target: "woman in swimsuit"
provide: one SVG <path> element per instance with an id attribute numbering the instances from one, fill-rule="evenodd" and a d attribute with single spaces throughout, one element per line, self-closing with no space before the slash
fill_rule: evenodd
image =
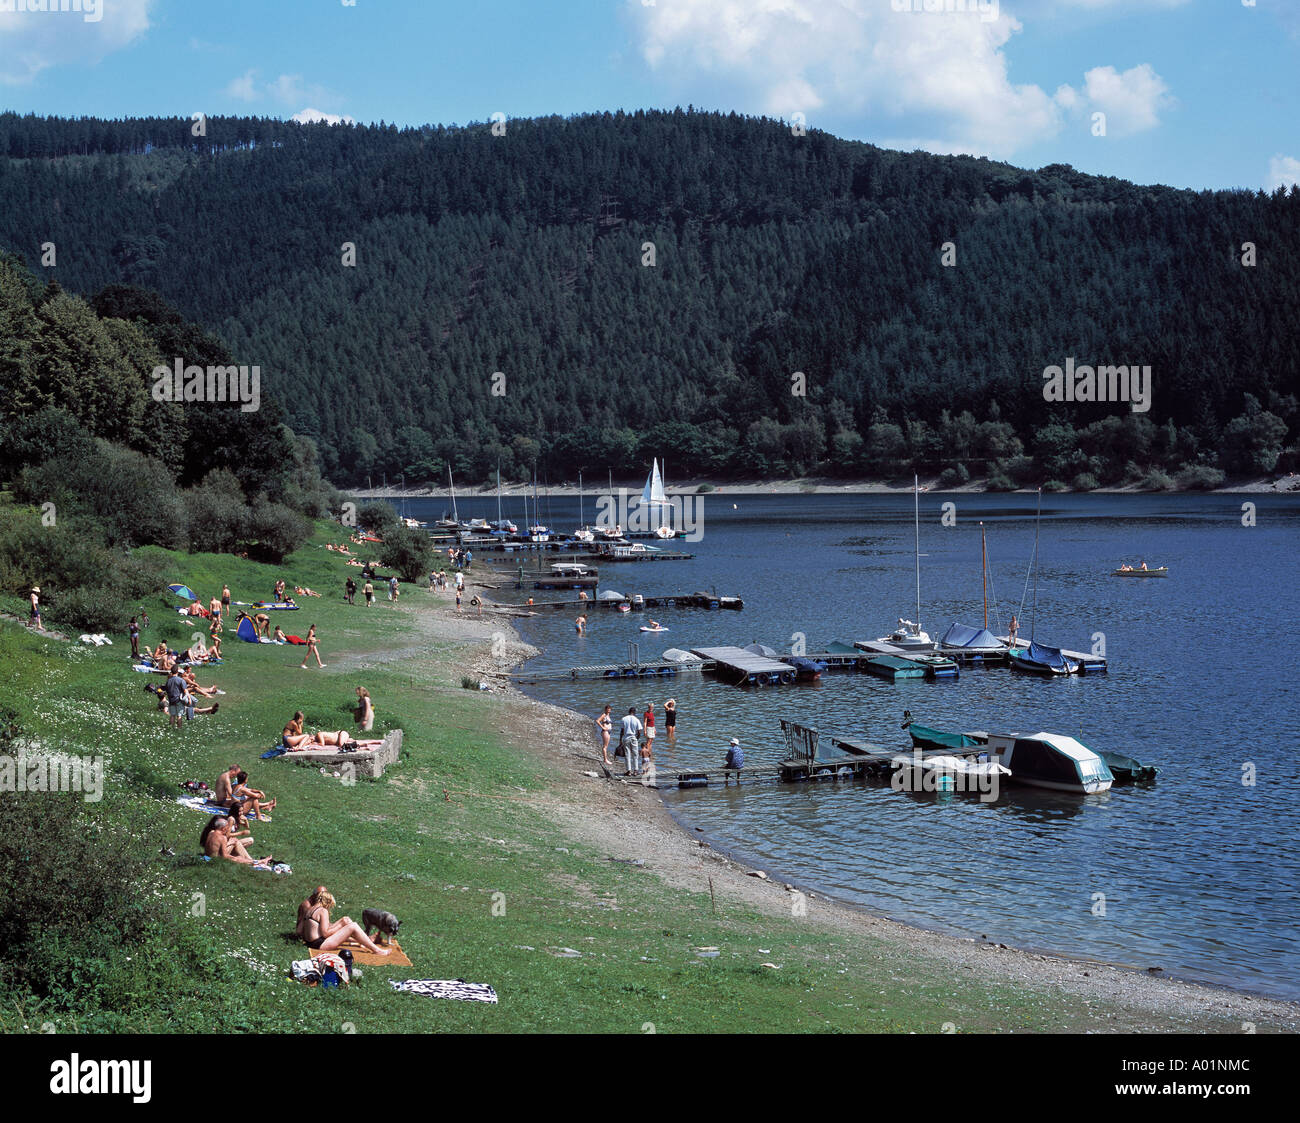
<path id="1" fill-rule="evenodd" d="M 281 746 L 291 751 L 303 747 L 305 743 L 311 742 L 313 736 L 303 733 L 303 725 L 304 715 L 302 711 L 297 711 L 282 732 Z"/>
<path id="2" fill-rule="evenodd" d="M 348 731 L 341 730 L 337 731 L 317 731 L 312 738 L 312 745 L 344 747 L 351 744 L 360 749 L 368 749 L 373 748 L 383 743 L 383 739 L 369 739 L 355 740 Z"/>
<path id="3" fill-rule="evenodd" d="M 675 744 L 675 729 L 677 717 L 677 705 L 674 699 L 669 699 L 665 704 L 665 723 L 670 743 Z"/>
<path id="4" fill-rule="evenodd" d="M 389 955 L 390 949 L 378 946 L 368 937 L 363 929 L 347 916 L 331 923 L 328 911 L 336 905 L 336 899 L 326 890 L 319 895 L 317 902 L 305 915 L 300 933 L 306 945 L 313 950 L 335 950 L 347 943 L 354 942 L 372 954 Z"/>
<path id="5" fill-rule="evenodd" d="M 601 740 L 600 748 L 603 763 L 607 766 L 611 765 L 608 754 L 608 748 L 611 736 L 612 726 L 611 705 L 606 705 L 602 713 L 596 720 L 596 724 Z"/>
<path id="6" fill-rule="evenodd" d="M 326 665 L 321 660 L 316 641 L 316 624 L 310 626 L 306 639 L 307 649 L 300 669 L 307 669 L 309 658 L 314 655 L 320 668 L 324 668 Z"/>
<path id="7" fill-rule="evenodd" d="M 358 701 L 357 721 L 363 731 L 370 731 L 373 727 L 375 714 L 374 707 L 366 687 L 356 687 Z"/>
<path id="8" fill-rule="evenodd" d="M 241 771 L 235 775 L 235 784 L 232 790 L 232 798 L 240 802 L 241 808 L 251 805 L 261 821 L 270 823 L 271 819 L 266 812 L 276 806 L 276 799 L 268 799 L 264 791 L 257 789 L 253 789 L 247 786 L 247 774 Z"/>

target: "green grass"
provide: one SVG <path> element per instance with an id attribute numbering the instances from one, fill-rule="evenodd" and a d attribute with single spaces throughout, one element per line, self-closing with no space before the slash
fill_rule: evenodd
<path id="1" fill-rule="evenodd" d="M 775 918 L 724 902 L 714 915 L 708 895 L 668 889 L 650 870 L 622 865 L 564 835 L 536 806 L 552 777 L 536 759 L 504 743 L 504 698 L 461 689 L 463 647 L 424 643 L 411 618 L 430 594 L 408 588 L 397 611 L 382 596 L 371 609 L 342 604 L 343 560 L 318 546 L 331 535 L 322 525 L 313 542 L 277 569 L 219 555 L 168 555 L 172 575 L 207 598 L 227 581 L 238 601 L 269 597 L 277 575 L 327 594 L 279 620 L 292 633 L 317 623 L 326 670 L 300 670 L 301 648 L 242 644 L 226 632 L 226 663 L 199 676 L 227 690 L 219 713 L 172 732 L 141 689 L 147 677 L 128 669 L 126 636 L 99 650 L 41 639 L 8 622 L 0 624 L 0 695 L 17 707 L 28 732 L 60 748 L 111 755 L 109 782 L 94 814 L 136 818 L 141 847 L 171 846 L 177 856 L 155 858 L 158 886 L 182 941 L 221 961 L 219 987 L 165 974 L 178 957 L 173 947 L 151 946 L 90 1004 L 0 992 L 0 1030 L 163 1031 L 369 1032 L 480 1031 L 897 1031 L 1065 1030 L 1085 1027 L 1171 1028 L 1159 1018 L 1099 1008 L 1033 988 L 983 984 L 976 973 L 903 952 L 897 943 L 835 931 L 812 918 Z M 285 977 L 289 962 L 306 954 L 290 937 L 297 903 L 319 882 L 331 887 L 343 912 L 358 918 L 364 906 L 396 912 L 413 969 L 363 968 L 360 983 L 338 993 L 307 988 Z M 403 727 L 405 755 L 382 779 L 349 785 L 286 759 L 259 761 L 295 708 L 306 711 L 308 727 L 348 728 L 357 685 L 369 687 L 377 707 L 377 731 Z M 196 858 L 203 818 L 173 804 L 181 780 L 214 778 L 232 762 L 249 769 L 252 783 L 280 799 L 271 824 L 253 824 L 256 854 L 273 853 L 294 867 L 287 878 Z M 389 991 L 387 977 L 461 978 L 493 984 L 502 999 L 498 1007 L 423 999 Z M 193 629 L 162 595 L 149 604 L 151 646 L 163 635 L 183 645 Z M 696 956 L 701 946 L 718 946 L 716 959 Z M 581 952 L 579 959 L 551 954 L 565 947 Z"/>

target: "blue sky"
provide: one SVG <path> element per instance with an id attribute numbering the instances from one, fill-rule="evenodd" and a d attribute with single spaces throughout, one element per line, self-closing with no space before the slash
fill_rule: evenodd
<path id="1" fill-rule="evenodd" d="M 769 114 L 889 147 L 986 154 L 1029 168 L 1062 161 L 1089 172 L 1178 186 L 1271 188 L 1300 178 L 1300 0 L 1046 0 L 484 0 L 452 4 L 429 0 L 151 0 L 62 0 L 85 11 L 35 11 L 60 0 L 0 0 L 0 106 L 26 113 L 102 116 L 220 114 L 291 116 L 307 112 L 402 124 L 482 122 L 498 111 L 513 117 L 683 105 Z"/>

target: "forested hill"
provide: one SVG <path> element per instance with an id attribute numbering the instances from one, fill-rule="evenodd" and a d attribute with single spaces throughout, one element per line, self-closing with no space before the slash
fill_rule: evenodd
<path id="1" fill-rule="evenodd" d="M 1187 482 L 1296 466 L 1300 414 L 1300 193 L 1188 192 L 1084 175 L 1062 165 L 1031 172 L 980 159 L 895 153 L 766 120 L 680 110 L 509 121 L 504 128 L 308 126 L 257 119 L 208 118 L 199 137 L 191 120 L 60 120 L 0 114 L 0 247 L 19 252 L 36 271 L 88 296 L 115 282 L 148 287 L 219 335 L 241 362 L 258 364 L 294 431 L 317 438 L 323 464 L 339 484 L 405 472 L 407 484 L 443 478 L 448 459 L 461 479 L 538 474 L 555 482 L 583 471 L 636 473 L 652 454 L 668 458 L 673 474 L 854 474 L 949 469 L 949 479 L 991 474 L 996 485 L 1048 479 L 1084 486 L 1183 472 Z M 1043 370 L 1072 358 L 1078 363 L 1151 366 L 1150 412 L 1123 403 L 1045 402 Z M 41 268 L 42 244 L 53 242 L 57 264 Z"/>

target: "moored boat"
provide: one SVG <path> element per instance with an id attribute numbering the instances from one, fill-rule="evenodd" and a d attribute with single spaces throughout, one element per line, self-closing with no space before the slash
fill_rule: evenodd
<path id="1" fill-rule="evenodd" d="M 1166 577 L 1168 573 L 1168 567 L 1147 568 L 1144 562 L 1141 566 L 1135 567 L 1124 565 L 1112 572 L 1111 576 L 1130 577 Z"/>

